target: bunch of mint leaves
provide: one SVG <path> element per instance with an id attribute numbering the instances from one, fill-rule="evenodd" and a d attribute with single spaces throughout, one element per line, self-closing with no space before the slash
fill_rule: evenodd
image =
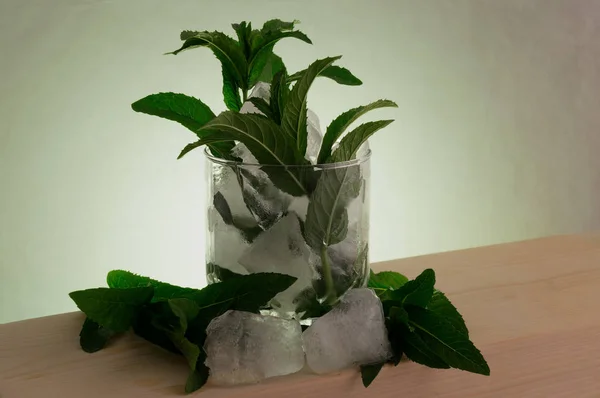
<path id="1" fill-rule="evenodd" d="M 75 291 L 69 295 L 86 317 L 80 335 L 80 345 L 84 351 L 91 353 L 101 350 L 113 337 L 133 329 L 134 333 L 150 342 L 171 352 L 183 355 L 188 363 L 190 370 L 185 386 L 185 391 L 189 393 L 201 388 L 208 379 L 209 371 L 205 364 L 206 354 L 203 349 L 207 327 L 211 320 L 230 310 L 235 310 L 259 313 L 275 295 L 287 289 L 295 282 L 296 278 L 286 275 L 271 273 L 259 273 L 234 277 L 225 281 L 209 285 L 202 289 L 185 288 L 158 281 L 121 270 L 115 270 L 108 273 L 107 278 L 108 288 L 100 288 Z"/>
<path id="2" fill-rule="evenodd" d="M 373 289 L 382 302 L 389 339 L 394 355 L 390 363 L 397 366 L 403 356 L 417 363 L 433 368 L 445 369 L 454 368 L 484 375 L 490 375 L 490 368 L 481 353 L 470 340 L 469 332 L 461 314 L 445 295 L 434 287 L 436 279 L 433 269 L 427 269 L 413 280 L 409 280 L 399 273 L 386 271 L 375 274 L 371 271 L 368 286 Z M 385 363 L 381 363 L 361 367 L 362 379 L 365 387 L 371 384 Z"/>
<path id="3" fill-rule="evenodd" d="M 276 273 L 261 273 L 246 275 L 233 274 L 225 281 L 209 285 L 202 289 L 179 287 L 121 270 L 114 270 L 107 274 L 108 288 L 97 288 L 71 292 L 70 296 L 86 317 L 80 335 L 80 345 L 84 351 L 91 353 L 101 350 L 114 337 L 132 329 L 135 334 L 164 349 L 184 357 L 190 369 L 185 386 L 187 394 L 200 389 L 209 378 L 209 369 L 205 366 L 206 354 L 203 348 L 206 337 L 206 329 L 212 320 L 229 310 L 236 310 L 257 313 L 262 309 L 268 309 L 268 303 L 278 293 L 285 290 L 295 282 L 296 278 Z M 382 301 L 389 338 L 394 354 L 390 362 L 397 366 L 403 356 L 415 362 L 434 368 L 456 368 L 489 376 L 490 370 L 484 358 L 470 340 L 467 328 L 461 315 L 442 292 L 434 288 L 436 274 L 429 268 L 411 282 L 403 275 L 393 272 L 371 273 L 368 285 Z M 363 384 L 368 388 L 385 363 L 361 366 Z M 314 317 L 322 316 L 332 308 L 322 303 Z"/>
<path id="4" fill-rule="evenodd" d="M 192 132 L 198 139 L 184 147 L 178 158 L 197 148 L 206 146 L 214 157 L 230 161 L 240 161 L 233 150 L 239 142 L 244 144 L 256 159 L 275 186 L 282 191 L 295 197 L 307 197 L 309 202 L 304 229 L 306 242 L 322 260 L 326 294 L 329 303 L 336 303 L 338 294 L 332 281 L 330 260 L 327 255 L 327 248 L 344 240 L 348 233 L 348 204 L 359 195 L 362 179 L 360 167 L 356 165 L 332 170 L 315 170 L 310 167 L 285 167 L 290 165 L 312 166 L 306 158 L 308 136 L 307 117 L 307 105 L 309 90 L 317 77 L 325 77 L 345 86 L 357 86 L 363 83 L 346 68 L 335 65 L 341 55 L 316 60 L 305 69 L 289 74 L 283 60 L 273 50 L 281 39 L 293 38 L 312 45 L 307 35 L 294 29 L 298 21 L 286 22 L 275 18 L 264 23 L 260 29 L 253 29 L 250 22 L 232 23 L 236 38 L 217 31 L 184 31 L 179 35 L 183 43 L 180 48 L 167 54 L 177 54 L 193 48 L 209 48 L 221 64 L 223 100 L 227 110 L 217 114 L 198 98 L 181 93 L 163 92 L 149 95 L 131 104 L 134 111 L 177 122 Z M 389 125 L 394 120 L 383 120 L 366 122 L 349 131 L 350 127 L 362 116 L 375 109 L 398 106 L 392 101 L 382 99 L 353 108 L 339 115 L 328 125 L 316 160 L 317 164 L 343 163 L 355 160 L 359 149 L 373 134 Z M 270 97 L 268 101 L 261 98 L 248 98 L 248 94 L 259 82 L 270 83 Z M 245 101 L 250 101 L 262 114 L 239 113 Z M 257 215 L 246 201 L 252 214 Z M 252 231 L 253 236 L 261 231 Z"/>

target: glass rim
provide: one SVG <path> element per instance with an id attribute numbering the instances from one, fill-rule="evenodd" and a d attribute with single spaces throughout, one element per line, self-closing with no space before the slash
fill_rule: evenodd
<path id="1" fill-rule="evenodd" d="M 266 164 L 241 162 L 239 161 L 223 159 L 213 155 L 209 151 L 209 147 L 204 147 L 204 153 L 207 159 L 213 163 L 219 164 L 225 166 L 234 166 L 243 168 L 246 167 L 257 168 L 261 167 L 274 168 L 307 168 L 332 169 L 343 168 L 362 164 L 370 160 L 372 153 L 371 149 L 367 150 L 366 154 L 360 157 L 347 161 L 331 163 L 323 163 L 299 165 Z"/>

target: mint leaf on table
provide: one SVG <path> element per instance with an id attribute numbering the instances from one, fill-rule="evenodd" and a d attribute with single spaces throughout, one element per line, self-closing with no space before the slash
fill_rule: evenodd
<path id="1" fill-rule="evenodd" d="M 384 365 L 384 363 L 380 363 L 378 364 L 368 365 L 364 365 L 360 366 L 361 373 L 361 377 L 363 382 L 364 387 L 368 387 L 373 381 L 377 376 Z"/>
<path id="2" fill-rule="evenodd" d="M 82 327 L 80 334 L 80 346 L 85 352 L 92 353 L 101 350 L 116 333 L 109 329 L 101 326 L 89 318 L 86 318 Z"/>
<path id="3" fill-rule="evenodd" d="M 252 31 L 250 41 L 250 56 L 248 59 L 248 87 L 254 86 L 260 79 L 263 70 L 271 58 L 275 44 L 280 40 L 284 38 L 295 38 L 312 45 L 312 41 L 302 32 L 293 30 L 295 22 L 284 22 L 278 19 L 274 19 L 269 21 L 265 22 L 261 30 Z"/>
<path id="4" fill-rule="evenodd" d="M 307 98 L 309 89 L 316 78 L 318 76 L 335 61 L 341 58 L 341 56 L 337 56 L 318 60 L 311 64 L 302 75 L 300 79 L 294 86 L 289 94 L 287 102 L 283 111 L 282 126 L 287 134 L 294 138 L 297 148 L 298 153 L 303 157 L 306 151 L 307 143 Z"/>
<path id="5" fill-rule="evenodd" d="M 150 286 L 127 289 L 122 289 L 100 288 L 75 291 L 68 294 L 78 307 L 86 316 L 99 325 L 116 333 L 127 331 L 132 325 L 136 313 L 141 306 L 150 302 L 154 293 L 154 288 Z"/>
<path id="6" fill-rule="evenodd" d="M 393 120 L 382 120 L 380 121 L 368 122 L 361 125 L 356 128 L 343 137 L 337 149 L 333 153 L 327 161 L 335 163 L 353 159 L 360 148 L 367 140 L 372 135 L 379 130 L 387 126 L 393 122 Z"/>
<path id="7" fill-rule="evenodd" d="M 407 282 L 408 282 L 408 278 L 400 273 L 389 271 L 383 271 L 378 273 L 374 273 L 371 269 L 368 284 L 368 288 L 379 289 L 388 289 L 397 290 Z"/>
<path id="8" fill-rule="evenodd" d="M 469 333 L 468 329 L 462 316 L 456 308 L 442 292 L 438 290 L 435 290 L 431 299 L 427 305 L 427 309 L 435 313 L 440 316 L 445 317 L 448 322 L 460 333 L 468 337 Z"/>
<path id="9" fill-rule="evenodd" d="M 242 114 L 231 112 L 224 112 L 208 123 L 200 129 L 202 135 L 209 139 L 217 137 L 224 140 L 235 140 L 243 142 L 261 165 L 270 165 L 261 167 L 269 176 L 272 182 L 280 189 L 294 196 L 302 196 L 308 193 L 307 178 L 302 168 L 286 167 L 290 165 L 307 164 L 303 156 L 299 154 L 294 143 L 294 138 L 284 132 L 280 126 L 263 116 L 254 114 Z"/>
<path id="10" fill-rule="evenodd" d="M 414 306 L 410 306 L 407 310 L 409 314 L 409 324 L 414 327 L 414 333 L 424 342 L 426 346 L 447 364 L 451 367 L 467 371 L 484 375 L 489 375 L 490 371 L 489 366 L 479 351 L 473 344 L 465 334 L 455 329 L 452 323 L 448 321 L 447 317 L 442 316 L 430 310 Z"/>
<path id="11" fill-rule="evenodd" d="M 182 298 L 180 299 L 172 299 L 168 300 L 168 304 L 172 312 L 179 320 L 179 325 L 172 330 L 168 331 L 168 335 L 171 340 L 187 360 L 190 370 L 186 383 L 185 392 L 190 393 L 202 387 L 208 377 L 208 369 L 203 365 L 206 358 L 205 352 L 200 346 L 191 342 L 186 336 L 188 325 L 198 314 L 199 310 L 199 306 L 192 300 Z"/>
<path id="12" fill-rule="evenodd" d="M 128 271 L 122 270 L 112 270 L 107 275 L 107 284 L 110 288 L 117 289 L 127 289 L 147 287 L 149 286 L 153 288 L 154 294 L 151 301 L 153 302 L 162 301 L 172 298 L 188 298 L 193 297 L 200 291 L 197 289 L 177 286 L 155 280 L 148 277 L 138 275 Z"/>
<path id="13" fill-rule="evenodd" d="M 339 84 L 346 85 L 350 85 L 355 86 L 362 85 L 362 81 L 352 74 L 348 69 L 334 65 L 330 65 L 321 72 L 319 76 L 330 78 Z M 306 71 L 306 69 L 295 73 L 293 75 L 289 76 L 287 80 L 291 83 L 300 79 Z"/>
<path id="14" fill-rule="evenodd" d="M 331 155 L 332 146 L 345 132 L 348 127 L 363 115 L 372 110 L 387 107 L 397 107 L 397 104 L 389 100 L 379 100 L 367 105 L 357 107 L 344 112 L 333 120 L 328 127 L 324 135 L 318 157 L 318 163 L 325 163 Z"/>
<path id="15" fill-rule="evenodd" d="M 435 272 L 431 269 L 427 269 L 414 279 L 407 282 L 398 289 L 397 290 L 389 291 L 383 296 L 381 298 L 385 307 L 395 305 L 399 306 L 412 305 L 418 306 L 424 308 L 428 305 L 433 295 L 435 282 Z"/>
<path id="16" fill-rule="evenodd" d="M 181 38 L 184 42 L 180 48 L 170 53 L 175 55 L 185 50 L 197 47 L 209 47 L 222 65 L 223 87 L 224 102 L 229 109 L 238 112 L 242 105 L 239 92 L 240 88 L 246 93 L 249 87 L 247 83 L 248 65 L 242 46 L 234 39 L 220 32 L 195 32 L 187 31 L 182 33 Z"/>
<path id="17" fill-rule="evenodd" d="M 202 318 L 208 320 L 220 315 L 230 309 L 257 313 L 263 307 L 274 297 L 279 293 L 290 287 L 296 280 L 296 278 L 288 275 L 271 273 L 253 273 L 255 274 L 243 275 L 221 282 L 212 284 L 200 290 L 193 300 L 199 305 L 199 312 L 196 318 Z"/>
<path id="18" fill-rule="evenodd" d="M 411 331 L 404 325 L 398 325 L 399 333 L 401 337 L 402 344 L 401 345 L 403 353 L 412 361 L 432 368 L 443 369 L 447 369 L 451 367 L 425 342 L 423 340 L 419 334 Z"/>

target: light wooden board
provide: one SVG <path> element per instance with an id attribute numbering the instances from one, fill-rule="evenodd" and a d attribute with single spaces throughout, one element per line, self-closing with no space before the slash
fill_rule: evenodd
<path id="1" fill-rule="evenodd" d="M 437 286 L 446 293 L 464 315 L 475 343 L 482 351 L 491 366 L 491 377 L 486 377 L 455 370 L 434 370 L 408 362 L 402 363 L 397 367 L 386 367 L 370 388 L 363 389 L 358 371 L 349 370 L 326 376 L 299 374 L 274 379 L 255 385 L 232 388 L 207 387 L 192 395 L 202 397 L 261 397 L 422 397 L 577 398 L 600 398 L 600 236 L 562 236 L 418 257 L 375 264 L 374 270 L 397 270 L 412 278 L 426 268 L 435 268 L 438 279 Z M 0 398 L 70 398 L 97 397 L 128 398 L 137 397 L 152 398 L 181 396 L 186 374 L 186 365 L 181 358 L 165 352 L 133 336 L 120 339 L 101 352 L 86 355 L 78 346 L 78 334 L 83 318 L 78 312 L 0 325 Z"/>

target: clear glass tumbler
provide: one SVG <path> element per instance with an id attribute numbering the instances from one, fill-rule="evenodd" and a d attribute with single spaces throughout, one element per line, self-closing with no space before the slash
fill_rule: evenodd
<path id="1" fill-rule="evenodd" d="M 270 304 L 280 316 L 301 318 L 313 316 L 314 303 L 333 304 L 350 289 L 367 285 L 369 271 L 369 182 L 370 150 L 353 161 L 320 165 L 280 166 L 263 165 L 223 160 L 206 153 L 208 181 L 208 205 L 206 261 L 207 279 L 209 283 L 215 283 L 239 274 L 271 272 L 294 276 L 298 279 L 290 288 L 276 296 Z M 303 187 L 300 191 L 289 187 L 289 181 Z"/>

